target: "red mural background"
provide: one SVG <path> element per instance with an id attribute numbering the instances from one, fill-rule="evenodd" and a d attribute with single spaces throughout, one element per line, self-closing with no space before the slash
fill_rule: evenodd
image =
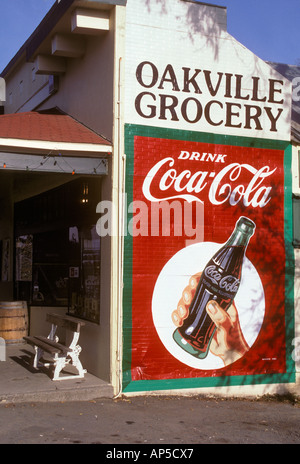
<path id="1" fill-rule="evenodd" d="M 145 380 L 283 373 L 285 369 L 285 257 L 284 230 L 284 151 L 264 148 L 249 147 L 135 136 L 134 144 L 133 202 L 137 202 L 133 214 L 134 235 L 132 239 L 132 317 L 131 380 Z M 189 244 L 183 223 L 181 237 L 174 233 L 176 226 L 173 222 L 169 236 L 157 235 L 151 234 L 151 208 L 158 200 L 171 202 L 175 200 L 181 203 L 183 209 L 187 201 L 194 207 L 193 228 L 197 219 L 195 211 L 196 204 L 202 200 L 204 207 L 202 242 L 223 244 L 227 240 L 240 216 L 246 216 L 255 222 L 256 229 L 248 247 L 246 255 L 255 268 L 260 278 L 264 293 L 264 316 L 257 337 L 247 353 L 237 361 L 227 366 L 208 369 L 189 365 L 172 354 L 166 347 L 160 337 L 153 318 L 153 294 L 158 277 L 168 262 Z M 141 208 L 147 208 L 148 216 L 141 216 Z"/>

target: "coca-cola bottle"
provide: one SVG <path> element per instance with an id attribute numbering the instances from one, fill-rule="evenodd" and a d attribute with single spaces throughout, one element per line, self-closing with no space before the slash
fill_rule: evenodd
<path id="1" fill-rule="evenodd" d="M 248 243 L 255 230 L 255 223 L 246 217 L 240 217 L 236 224 L 234 231 L 228 240 L 215 254 L 205 267 L 202 273 L 189 309 L 188 317 L 183 321 L 183 325 L 174 330 L 173 337 L 177 344 L 187 352 L 198 358 L 203 359 L 207 356 L 212 338 L 216 327 L 212 320 L 206 311 L 206 305 L 211 300 L 215 300 L 224 310 L 228 310 L 236 295 L 240 284 L 243 262 Z"/>

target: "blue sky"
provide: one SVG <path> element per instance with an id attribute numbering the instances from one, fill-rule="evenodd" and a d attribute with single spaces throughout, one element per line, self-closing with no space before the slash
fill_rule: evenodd
<path id="1" fill-rule="evenodd" d="M 265 60 L 291 64 L 300 64 L 300 0 L 216 0 L 207 2 L 227 7 L 228 23 L 228 32 L 259 57 Z M 47 12 L 55 2 L 55 0 L 0 0 L 0 16 L 1 20 L 0 35 L 0 41 L 2 45 L 0 49 L 0 72 L 1 72 L 42 19 Z"/>

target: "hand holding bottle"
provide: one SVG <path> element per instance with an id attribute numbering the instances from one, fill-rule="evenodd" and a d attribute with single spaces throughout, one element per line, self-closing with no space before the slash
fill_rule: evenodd
<path id="1" fill-rule="evenodd" d="M 209 301 L 206 306 L 206 311 L 216 326 L 216 329 L 210 347 L 211 352 L 222 359 L 225 365 L 229 365 L 243 356 L 249 349 L 249 347 L 243 335 L 240 325 L 237 311 L 234 302 L 227 311 L 223 310 L 216 301 Z M 202 273 L 197 273 L 190 278 L 189 285 L 184 289 L 176 310 L 172 314 L 172 320 L 176 327 L 182 327 L 184 320 L 189 316 L 189 307 L 194 295 Z"/>
<path id="2" fill-rule="evenodd" d="M 212 319 L 206 309 L 209 302 L 213 301 L 218 302 L 219 306 L 226 312 L 232 305 L 240 286 L 241 281 L 243 264 L 248 243 L 255 230 L 255 223 L 247 217 L 240 217 L 236 224 L 232 233 L 226 243 L 219 248 L 206 264 L 195 288 L 190 280 L 189 288 L 185 289 L 182 299 L 176 313 L 173 316 L 177 327 L 173 334 L 173 338 L 178 345 L 185 351 L 200 359 L 204 359 L 210 350 L 210 346 L 216 330 L 223 330 L 223 327 L 217 326 Z M 232 350 L 231 344 L 226 342 L 226 349 Z M 227 358 L 223 358 L 224 362 L 227 362 Z"/>
<path id="3" fill-rule="evenodd" d="M 249 347 L 244 337 L 240 325 L 237 310 L 234 301 L 227 311 L 224 311 L 216 301 L 209 301 L 206 307 L 207 312 L 216 326 L 216 330 L 212 339 L 210 350 L 213 354 L 220 357 L 223 361 L 225 366 L 230 364 L 241 358 L 249 349 Z"/>

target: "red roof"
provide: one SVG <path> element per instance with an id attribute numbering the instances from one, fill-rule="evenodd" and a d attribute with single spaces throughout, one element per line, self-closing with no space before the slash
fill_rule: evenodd
<path id="1" fill-rule="evenodd" d="M 111 143 L 68 115 L 57 112 L 51 114 L 42 112 L 26 112 L 3 115 L 0 116 L 0 138 L 5 138 L 29 140 L 38 140 L 54 142 L 81 143 L 111 145 Z"/>

